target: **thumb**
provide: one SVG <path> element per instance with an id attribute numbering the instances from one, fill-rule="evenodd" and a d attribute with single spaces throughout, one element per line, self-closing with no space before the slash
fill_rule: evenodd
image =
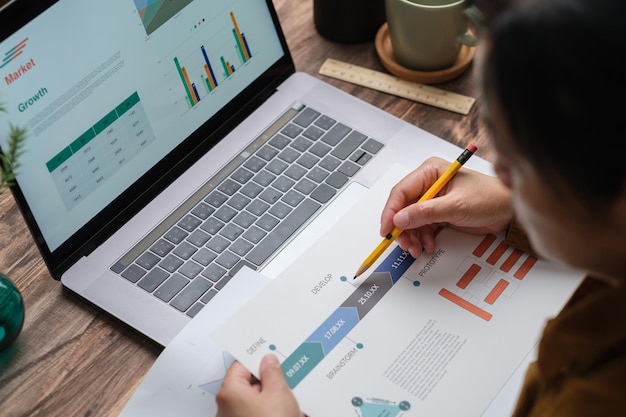
<path id="1" fill-rule="evenodd" d="M 259 372 L 262 385 L 264 390 L 267 389 L 282 389 L 288 386 L 283 373 L 282 368 L 278 359 L 274 354 L 267 354 L 261 360 Z"/>

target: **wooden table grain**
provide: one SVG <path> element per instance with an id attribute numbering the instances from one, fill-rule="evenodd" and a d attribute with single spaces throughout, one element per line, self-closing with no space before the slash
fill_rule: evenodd
<path id="1" fill-rule="evenodd" d="M 0 415 L 4 417 L 117 416 L 142 380 L 162 349 L 61 287 L 59 282 L 51 278 L 10 193 L 5 191 L 0 197 L 0 270 L 13 280 L 23 295 L 26 309 L 26 318 L 22 332 L 13 346 L 0 354 Z M 322 38 L 315 30 L 312 15 L 312 0 L 274 0 L 297 70 L 314 75 L 392 114 L 462 147 L 474 142 L 480 147 L 477 154 L 491 161 L 492 153 L 485 130 L 478 117 L 479 89 L 473 64 L 460 77 L 437 87 L 474 97 L 478 100 L 468 115 L 461 115 L 319 75 L 318 70 L 326 58 L 332 58 L 384 72 L 372 42 L 349 44 L 336 43 Z"/>

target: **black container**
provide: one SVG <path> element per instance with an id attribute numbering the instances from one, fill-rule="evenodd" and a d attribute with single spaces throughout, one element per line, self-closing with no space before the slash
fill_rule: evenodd
<path id="1" fill-rule="evenodd" d="M 386 20 L 385 5 L 384 0 L 313 0 L 313 13 L 315 26 L 320 35 L 332 41 L 351 43 L 364 42 L 374 40 L 377 31 Z"/>

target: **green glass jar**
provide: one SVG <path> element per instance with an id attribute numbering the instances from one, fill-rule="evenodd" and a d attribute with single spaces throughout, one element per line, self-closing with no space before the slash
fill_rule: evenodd
<path id="1" fill-rule="evenodd" d="M 23 300 L 19 291 L 11 280 L 0 272 L 0 352 L 9 347 L 16 339 L 22 328 L 25 314 Z"/>

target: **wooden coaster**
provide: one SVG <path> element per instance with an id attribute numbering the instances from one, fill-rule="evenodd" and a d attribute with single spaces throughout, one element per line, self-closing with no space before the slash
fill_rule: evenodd
<path id="1" fill-rule="evenodd" d="M 404 80 L 425 84 L 433 84 L 442 83 L 453 79 L 457 77 L 465 71 L 471 63 L 475 52 L 475 47 L 462 46 L 456 61 L 451 67 L 442 70 L 432 71 L 418 71 L 406 68 L 397 61 L 394 55 L 388 29 L 388 23 L 384 23 L 378 31 L 375 40 L 375 47 L 379 57 L 384 67 L 392 74 Z"/>

